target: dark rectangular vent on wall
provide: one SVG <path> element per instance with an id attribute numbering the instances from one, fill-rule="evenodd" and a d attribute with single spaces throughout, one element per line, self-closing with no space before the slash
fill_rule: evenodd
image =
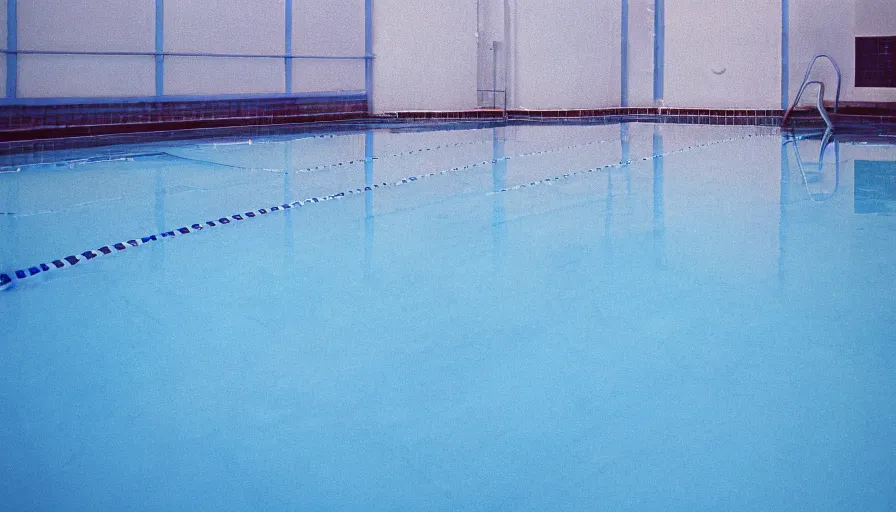
<path id="1" fill-rule="evenodd" d="M 896 87 L 896 36 L 888 36 L 884 37 L 856 37 L 855 87 Z"/>

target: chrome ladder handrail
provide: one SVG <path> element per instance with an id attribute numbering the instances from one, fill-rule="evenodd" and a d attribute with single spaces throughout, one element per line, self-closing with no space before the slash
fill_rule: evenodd
<path id="1" fill-rule="evenodd" d="M 808 85 L 813 84 L 819 85 L 819 92 L 816 103 L 816 107 L 819 111 L 828 128 L 833 130 L 833 124 L 823 104 L 824 92 L 824 84 L 820 81 L 809 81 L 810 74 L 816 62 L 820 58 L 826 58 L 832 65 L 835 71 L 837 80 L 834 108 L 835 114 L 839 107 L 839 103 L 841 88 L 841 81 L 842 75 L 839 67 L 836 63 L 833 58 L 825 54 L 819 54 L 814 56 L 808 67 L 798 92 L 792 104 L 785 114 L 782 120 L 782 126 L 786 123 L 795 108 L 798 104 L 801 97 Z"/>

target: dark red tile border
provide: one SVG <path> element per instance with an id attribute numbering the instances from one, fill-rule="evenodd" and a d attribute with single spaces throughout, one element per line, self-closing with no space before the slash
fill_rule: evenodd
<path id="1" fill-rule="evenodd" d="M 191 127 L 254 124 L 268 124 L 276 122 L 296 122 L 319 114 L 366 115 L 368 103 L 363 95 L 297 98 L 283 97 L 209 100 L 203 101 L 155 101 L 101 104 L 31 105 L 0 105 L 0 141 L 25 140 L 33 138 L 67 136 L 71 133 L 90 134 L 94 131 L 105 133 L 109 130 L 128 131 L 143 131 L 167 130 L 172 123 L 189 123 Z"/>
<path id="2" fill-rule="evenodd" d="M 779 121 L 783 114 L 782 110 L 736 109 L 708 109 L 664 107 L 617 107 L 614 108 L 566 110 L 562 111 L 552 110 L 524 110 L 512 109 L 507 111 L 507 119 L 555 118 L 559 119 L 570 118 L 603 118 L 607 117 L 634 118 L 638 120 L 678 123 L 697 123 L 730 125 L 739 124 L 753 124 L 766 123 L 766 118 L 771 118 Z"/>
<path id="3" fill-rule="evenodd" d="M 331 113 L 224 118 L 191 118 L 183 116 L 155 122 L 98 124 L 86 125 L 75 125 L 26 129 L 0 132 L 0 144 L 32 140 L 119 134 L 212 128 L 284 124 L 310 123 L 358 119 L 368 119 L 366 112 L 335 112 Z"/>
<path id="4" fill-rule="evenodd" d="M 503 119 L 517 121 L 523 121 L 529 119 L 546 119 L 590 121 L 601 120 L 617 122 L 632 121 L 701 124 L 732 125 L 778 125 L 783 115 L 783 110 L 749 109 L 723 109 L 660 107 L 609 107 L 596 109 L 562 109 L 524 110 L 520 109 L 459 111 L 405 111 L 374 116 L 378 119 L 419 120 L 436 119 L 441 120 L 464 119 Z"/>
<path id="5" fill-rule="evenodd" d="M 297 101 L 293 98 L 243 99 L 203 102 L 150 102 L 130 104 L 32 106 L 0 106 L 0 154 L 24 153 L 43 146 L 46 142 L 64 138 L 81 138 L 75 144 L 79 147 L 107 145 L 117 134 L 127 138 L 140 133 L 173 132 L 156 137 L 177 138 L 177 131 L 205 128 L 250 127 L 272 127 L 277 125 L 319 123 L 352 120 L 370 122 L 467 121 L 521 121 L 539 119 L 589 123 L 650 122 L 696 124 L 778 126 L 783 116 L 783 111 L 778 109 L 726 109 L 662 107 L 608 107 L 584 109 L 510 110 L 484 109 L 453 111 L 404 111 L 368 116 L 366 100 L 362 96 Z M 896 104 L 876 105 L 844 105 L 834 117 L 835 121 L 855 124 L 896 123 Z M 821 119 L 809 112 L 799 112 L 793 117 L 800 121 L 814 122 Z M 101 141 L 89 142 L 95 136 L 103 136 Z"/>

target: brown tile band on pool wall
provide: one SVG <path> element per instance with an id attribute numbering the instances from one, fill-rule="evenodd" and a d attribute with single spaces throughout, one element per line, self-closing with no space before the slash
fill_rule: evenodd
<path id="1" fill-rule="evenodd" d="M 457 111 L 406 111 L 369 115 L 364 95 L 348 95 L 335 98 L 268 98 L 99 104 L 0 106 L 0 154 L 12 155 L 48 150 L 98 146 L 136 141 L 138 135 L 144 141 L 192 138 L 187 130 L 238 127 L 252 130 L 253 136 L 260 136 L 278 126 L 352 120 L 375 123 L 432 121 L 500 121 L 555 120 L 596 123 L 645 122 L 700 124 L 779 126 L 784 112 L 778 109 L 722 109 L 655 107 L 624 107 L 561 110 L 481 109 Z M 841 105 L 840 111 L 849 123 L 871 126 L 882 124 L 896 125 L 896 108 L 895 104 Z M 801 111 L 794 117 L 820 122 L 817 112 Z M 831 114 L 837 123 L 839 114 Z"/>
<path id="2" fill-rule="evenodd" d="M 280 124 L 299 122 L 314 122 L 367 116 L 367 102 L 364 95 L 331 98 L 264 98 L 191 101 L 156 101 L 120 103 L 41 105 L 0 105 L 0 140 L 5 141 L 121 133 L 229 126 Z"/>
<path id="3" fill-rule="evenodd" d="M 784 112 L 780 110 L 709 109 L 641 107 L 637 108 L 570 109 L 556 110 L 533 110 L 511 109 L 506 111 L 489 109 L 460 111 L 410 111 L 386 113 L 376 117 L 382 119 L 411 120 L 499 119 L 517 120 L 536 119 L 605 119 L 609 122 L 640 120 L 656 122 L 722 124 L 779 125 Z"/>
<path id="4" fill-rule="evenodd" d="M 460 111 L 404 111 L 368 116 L 366 99 L 360 98 L 341 101 L 298 102 L 294 99 L 175 102 L 161 102 L 32 106 L 0 106 L 0 141 L 5 142 L 72 137 L 234 126 L 284 124 L 370 118 L 377 121 L 402 120 L 481 120 L 548 118 L 580 118 L 591 119 L 607 117 L 609 122 L 616 122 L 613 116 L 647 116 L 656 121 L 731 124 L 766 124 L 771 119 L 780 120 L 782 111 L 631 108 L 556 110 L 507 110 L 483 109 Z"/>
<path id="5" fill-rule="evenodd" d="M 700 124 L 779 126 L 785 112 L 780 109 L 720 109 L 664 107 L 610 107 L 596 109 L 525 110 L 521 109 L 497 110 L 488 109 L 459 111 L 405 111 L 380 114 L 377 118 L 397 121 L 490 119 L 523 120 L 541 119 L 564 120 L 603 120 L 611 123 L 640 121 L 651 122 Z M 896 124 L 896 103 L 862 103 L 842 104 L 837 114 L 832 112 L 833 105 L 829 105 L 828 112 L 831 118 L 853 124 Z M 821 117 L 813 108 L 796 110 L 793 118 L 821 122 Z"/>
<path id="6" fill-rule="evenodd" d="M 778 126 L 784 114 L 781 110 L 732 109 L 670 108 L 666 107 L 622 107 L 618 108 L 571 110 L 530 111 L 517 110 L 508 111 L 516 119 L 539 118 L 554 118 L 569 119 L 595 117 L 604 117 L 614 121 L 636 121 L 699 124 Z"/>

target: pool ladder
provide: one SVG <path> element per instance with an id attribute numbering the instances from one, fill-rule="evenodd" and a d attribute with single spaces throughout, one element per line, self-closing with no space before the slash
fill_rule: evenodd
<path id="1" fill-rule="evenodd" d="M 838 111 L 841 87 L 841 74 L 840 69 L 833 58 L 825 54 L 819 54 L 814 56 L 808 67 L 801 85 L 797 94 L 792 104 L 786 112 L 781 123 L 782 127 L 784 126 L 798 104 L 801 97 L 809 85 L 818 85 L 818 93 L 816 101 L 816 107 L 827 126 L 827 130 L 833 130 L 833 124 L 828 113 L 823 104 L 825 88 L 824 83 L 817 80 L 809 81 L 810 74 L 816 62 L 820 58 L 826 58 L 832 65 L 836 73 L 837 82 L 836 87 L 836 93 L 834 105 L 834 113 Z"/>

